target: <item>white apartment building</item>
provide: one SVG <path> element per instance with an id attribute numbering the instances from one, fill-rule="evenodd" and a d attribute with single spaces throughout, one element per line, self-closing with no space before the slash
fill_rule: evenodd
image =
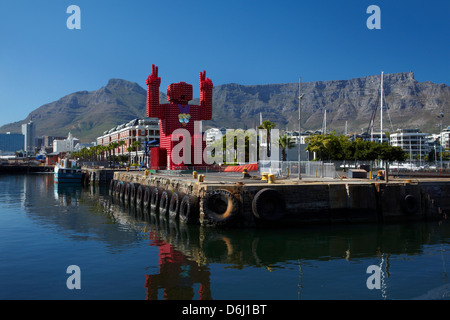
<path id="1" fill-rule="evenodd" d="M 159 119 L 155 118 L 147 118 L 145 119 L 135 119 L 104 132 L 103 135 L 97 138 L 97 145 L 102 145 L 106 146 L 113 142 L 124 141 L 126 142 L 123 146 L 116 148 L 115 153 L 117 155 L 124 154 L 128 154 L 127 148 L 131 146 L 134 141 L 141 141 L 141 148 L 143 148 L 146 142 L 157 141 L 156 146 L 159 146 L 160 130 Z M 132 155 L 136 154 L 133 150 Z M 139 153 L 142 155 L 142 151 Z"/>
<path id="2" fill-rule="evenodd" d="M 444 128 L 440 134 L 440 140 L 442 141 L 441 145 L 445 148 L 450 148 L 450 126 L 448 126 L 445 130 Z"/>
<path id="3" fill-rule="evenodd" d="M 67 139 L 59 140 L 53 140 L 53 153 L 69 152 L 74 151 L 75 146 L 79 143 L 79 139 L 76 138 L 69 132 Z"/>
<path id="4" fill-rule="evenodd" d="M 431 149 L 428 138 L 429 134 L 427 133 L 423 133 L 418 129 L 397 129 L 394 133 L 390 134 L 390 145 L 395 146 L 401 147 L 404 151 L 408 153 L 410 159 L 415 159 L 418 157 L 424 160 L 424 156 L 428 156 Z"/>

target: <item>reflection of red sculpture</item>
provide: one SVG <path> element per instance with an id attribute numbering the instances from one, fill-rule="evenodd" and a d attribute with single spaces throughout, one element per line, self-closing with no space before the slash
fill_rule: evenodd
<path id="1" fill-rule="evenodd" d="M 159 252 L 159 274 L 150 275 L 146 275 L 145 287 L 147 288 L 147 300 L 158 300 L 158 288 L 164 288 L 164 300 L 190 300 L 194 297 L 193 284 L 200 283 L 199 292 L 199 300 L 212 300 L 209 281 L 210 273 L 204 267 L 200 266 L 195 262 L 190 260 L 182 253 L 176 250 L 169 244 L 159 239 L 155 233 L 151 232 L 149 237 L 152 241 L 150 245 L 158 246 Z"/>
<path id="2" fill-rule="evenodd" d="M 170 84 L 167 89 L 167 94 L 168 104 L 159 104 L 159 87 L 162 79 L 158 75 L 158 67 L 152 66 L 152 73 L 146 81 L 147 87 L 147 116 L 161 119 L 160 130 L 160 147 L 152 149 L 151 165 L 152 169 L 157 169 L 157 167 L 166 167 L 170 170 L 179 167 L 183 167 L 187 164 L 195 164 L 200 165 L 205 163 L 203 162 L 198 163 L 198 159 L 203 159 L 203 152 L 205 144 L 202 138 L 194 136 L 194 122 L 204 120 L 210 120 L 212 117 L 212 96 L 213 82 L 208 78 L 206 78 L 206 71 L 200 72 L 200 105 L 189 105 L 188 103 L 193 97 L 192 85 L 182 82 Z M 184 128 L 191 134 L 191 157 L 185 160 L 183 164 L 179 165 L 174 163 L 172 157 L 172 153 L 173 147 L 179 143 L 178 138 L 171 142 L 173 131 L 180 128 Z M 201 147 L 194 148 L 194 142 L 201 142 Z"/>

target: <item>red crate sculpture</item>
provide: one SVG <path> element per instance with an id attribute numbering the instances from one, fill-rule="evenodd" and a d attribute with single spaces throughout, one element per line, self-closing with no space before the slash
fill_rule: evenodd
<path id="1" fill-rule="evenodd" d="M 161 79 L 158 75 L 158 67 L 152 64 L 152 74 L 146 79 L 147 89 L 147 117 L 160 118 L 160 149 L 166 150 L 163 152 L 157 148 L 152 148 L 151 152 L 159 155 L 166 154 L 166 161 L 159 156 L 155 157 L 151 162 L 152 169 L 157 169 L 166 166 L 168 170 L 179 169 L 184 169 L 188 165 L 206 165 L 203 159 L 203 151 L 205 147 L 205 143 L 201 135 L 202 133 L 195 130 L 194 123 L 204 120 L 210 120 L 212 117 L 212 96 L 213 82 L 208 78 L 206 78 L 206 71 L 200 72 L 200 105 L 189 105 L 188 102 L 193 99 L 193 92 L 192 85 L 182 82 L 170 84 L 167 88 L 167 96 L 168 104 L 159 104 L 159 90 Z M 176 145 L 183 142 L 181 138 L 172 140 L 172 136 L 175 130 L 184 128 L 189 132 L 191 139 L 191 152 L 190 156 L 181 154 L 184 158 L 183 163 L 174 163 L 172 155 L 172 151 Z"/>

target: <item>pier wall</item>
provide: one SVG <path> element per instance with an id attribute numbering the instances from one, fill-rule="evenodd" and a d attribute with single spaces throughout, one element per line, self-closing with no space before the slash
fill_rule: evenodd
<path id="1" fill-rule="evenodd" d="M 83 175 L 83 185 L 96 184 L 108 184 L 113 178 L 114 180 L 114 173 L 115 171 L 111 169 L 105 169 L 87 168 L 83 167 L 82 169 Z"/>
<path id="2" fill-rule="evenodd" d="M 125 185 L 131 183 L 136 190 L 140 185 L 169 191 L 169 197 L 177 193 L 196 199 L 196 210 L 198 210 L 198 223 L 207 226 L 250 226 L 298 223 L 366 222 L 396 221 L 434 219 L 443 217 L 450 209 L 450 201 L 447 196 L 450 192 L 450 182 L 397 183 L 361 182 L 331 182 L 300 183 L 295 181 L 288 181 L 270 184 L 259 181 L 231 182 L 207 181 L 201 182 L 189 177 L 180 177 L 162 176 L 155 174 L 146 175 L 129 172 L 115 172 L 113 180 Z M 182 210 L 179 204 L 175 205 L 173 210 Z M 117 194 L 121 189 L 111 185 Z M 182 214 L 174 213 L 171 217 L 177 217 Z"/>

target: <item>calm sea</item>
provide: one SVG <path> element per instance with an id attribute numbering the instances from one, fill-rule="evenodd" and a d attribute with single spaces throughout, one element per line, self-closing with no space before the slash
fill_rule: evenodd
<path id="1" fill-rule="evenodd" d="M 106 188 L 96 187 L 83 188 L 54 185 L 52 174 L 32 174 L 28 175 L 0 175 L 0 299 L 170 299 L 258 300 L 377 299 L 450 299 L 450 285 L 448 271 L 450 267 L 450 227 L 448 221 L 393 224 L 363 224 L 304 227 L 276 230 L 219 230 L 186 225 L 160 220 L 155 216 L 110 200 Z"/>

